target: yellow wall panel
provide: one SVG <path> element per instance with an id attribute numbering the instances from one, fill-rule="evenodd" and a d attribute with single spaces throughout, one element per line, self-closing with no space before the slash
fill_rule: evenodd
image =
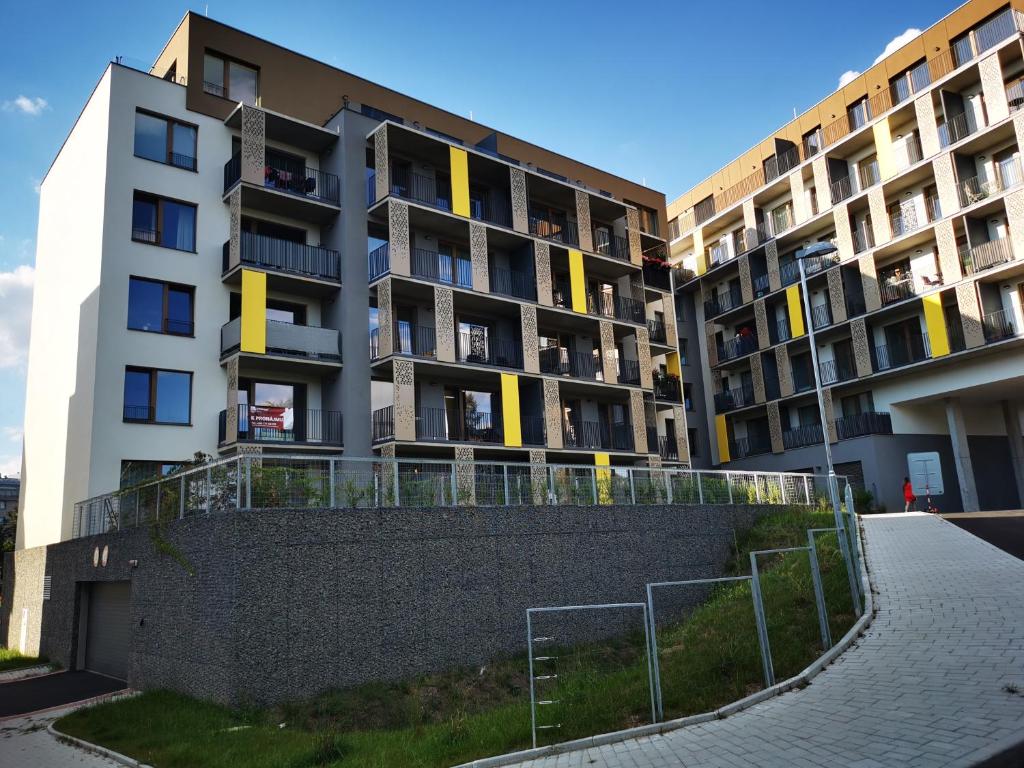
<path id="1" fill-rule="evenodd" d="M 572 306 L 573 311 L 583 314 L 587 314 L 586 286 L 582 252 L 575 250 L 569 250 L 569 262 Z"/>
<path id="2" fill-rule="evenodd" d="M 791 285 L 786 290 L 787 306 L 792 338 L 800 337 L 806 333 L 804 318 L 804 312 L 801 303 L 801 289 L 799 285 Z"/>
<path id="3" fill-rule="evenodd" d="M 468 158 L 465 150 L 455 147 L 450 147 L 450 174 L 452 193 L 452 212 L 459 216 L 470 217 L 468 167 Z"/>
<path id="4" fill-rule="evenodd" d="M 514 374 L 501 373 L 502 408 L 504 428 L 504 445 L 510 447 L 522 447 L 520 408 L 519 397 L 518 376 Z"/>
<path id="5" fill-rule="evenodd" d="M 940 357 L 950 353 L 950 347 L 942 303 L 941 294 L 935 293 L 922 298 L 926 326 L 930 344 L 931 357 Z"/>
<path id="6" fill-rule="evenodd" d="M 612 481 L 612 472 L 608 469 L 598 469 L 596 472 L 596 481 L 599 503 L 605 504 L 609 504 L 613 502 Z M 595 453 L 594 458 L 595 466 L 600 467 L 610 467 L 610 458 L 608 453 Z"/>
<path id="7" fill-rule="evenodd" d="M 720 463 L 726 463 L 731 460 L 729 450 L 727 426 L 724 414 L 718 414 L 715 418 L 715 425 L 719 458 Z"/>
<path id="8" fill-rule="evenodd" d="M 679 353 L 675 352 L 671 352 L 666 355 L 666 366 L 668 374 L 673 374 L 682 380 L 682 376 Z"/>
<path id="9" fill-rule="evenodd" d="M 265 272 L 242 269 L 242 294 L 240 350 L 246 352 L 262 354 L 266 354 L 266 276 Z"/>
<path id="10" fill-rule="evenodd" d="M 889 123 L 888 118 L 876 122 L 872 127 L 880 176 L 883 181 L 895 175 L 896 170 Z"/>

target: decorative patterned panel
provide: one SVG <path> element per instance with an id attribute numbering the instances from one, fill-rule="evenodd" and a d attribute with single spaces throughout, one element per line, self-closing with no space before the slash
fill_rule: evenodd
<path id="1" fill-rule="evenodd" d="M 705 332 L 707 356 L 709 366 L 713 367 L 717 366 L 719 361 L 717 352 L 716 333 L 715 324 L 710 322 L 705 324 Z"/>
<path id="2" fill-rule="evenodd" d="M 637 351 L 638 361 L 640 368 L 640 379 L 641 387 L 645 389 L 653 389 L 653 376 L 649 336 L 649 331 L 645 327 L 636 329 Z"/>
<path id="3" fill-rule="evenodd" d="M 839 250 L 838 253 L 840 259 L 844 260 L 854 256 L 854 248 L 852 230 L 850 223 L 849 213 L 847 204 L 844 202 L 835 206 L 833 213 L 834 225 L 836 233 L 836 245 Z"/>
<path id="4" fill-rule="evenodd" d="M 383 444 L 380 448 L 380 455 L 382 458 L 393 459 L 396 455 L 396 445 L 392 442 Z"/>
<path id="5" fill-rule="evenodd" d="M 937 245 L 939 269 L 944 283 L 948 285 L 960 280 L 963 275 L 955 237 L 953 219 L 944 219 L 936 223 L 934 230 Z"/>
<path id="6" fill-rule="evenodd" d="M 759 349 L 763 350 L 768 348 L 771 344 L 765 299 L 759 299 L 754 302 L 754 310 L 756 330 Z"/>
<path id="7" fill-rule="evenodd" d="M 550 261 L 550 251 L 549 244 L 545 242 L 534 241 L 533 244 L 537 289 L 538 303 L 544 306 L 553 306 L 553 294 Z"/>
<path id="8" fill-rule="evenodd" d="M 868 253 L 858 258 L 858 268 L 860 272 L 865 306 L 867 312 L 875 311 L 881 307 L 880 287 L 878 282 L 873 254 Z"/>
<path id="9" fill-rule="evenodd" d="M 545 414 L 545 425 L 547 437 L 547 447 L 560 450 L 563 446 L 562 423 L 562 415 L 559 383 L 552 379 L 543 379 L 543 386 L 544 408 Z"/>
<path id="10" fill-rule="evenodd" d="M 405 441 L 414 441 L 416 437 L 415 388 L 414 364 L 411 360 L 396 358 L 393 363 L 395 439 Z"/>
<path id="11" fill-rule="evenodd" d="M 1006 89 L 998 53 L 993 53 L 979 61 L 979 69 L 986 115 L 989 125 L 1004 119 L 1009 116 L 1009 110 Z"/>
<path id="12" fill-rule="evenodd" d="M 753 300 L 753 289 L 749 259 L 749 255 L 745 253 L 738 258 L 739 277 L 741 290 L 741 299 L 744 304 L 749 303 Z"/>
<path id="13" fill-rule="evenodd" d="M 779 383 L 780 397 L 786 397 L 791 396 L 794 392 L 794 387 L 792 375 L 792 369 L 787 345 L 783 344 L 776 347 L 775 350 Z"/>
<path id="14" fill-rule="evenodd" d="M 389 177 L 390 173 L 389 162 L 388 128 L 386 124 L 381 124 L 374 133 L 375 192 L 375 200 L 381 200 L 389 194 Z"/>
<path id="15" fill-rule="evenodd" d="M 397 275 L 410 276 L 410 233 L 408 205 L 401 201 L 391 198 L 388 202 L 390 273 Z"/>
<path id="16" fill-rule="evenodd" d="M 529 231 L 527 182 L 525 172 L 520 168 L 510 167 L 510 182 L 513 229 L 518 232 L 525 233 Z"/>
<path id="17" fill-rule="evenodd" d="M 594 251 L 593 235 L 590 211 L 590 201 L 588 193 L 579 189 L 575 189 L 576 211 L 580 248 L 587 251 Z"/>
<path id="18" fill-rule="evenodd" d="M 772 401 L 767 404 L 767 412 L 771 445 L 771 449 L 773 453 L 783 453 L 785 449 L 784 445 L 779 406 L 778 401 Z"/>
<path id="19" fill-rule="evenodd" d="M 377 283 L 378 333 L 378 356 L 382 358 L 392 354 L 394 350 L 393 341 L 394 318 L 392 304 L 392 282 L 389 276 Z"/>
<path id="20" fill-rule="evenodd" d="M 225 434 L 227 443 L 233 443 L 237 441 L 238 429 L 238 413 L 239 357 L 235 355 L 226 360 L 227 387 L 226 400 L 226 423 Z"/>
<path id="21" fill-rule="evenodd" d="M 241 180 L 250 183 L 262 186 L 265 181 L 265 113 L 259 108 L 243 105 L 241 115 Z"/>
<path id="22" fill-rule="evenodd" d="M 679 334 L 675 311 L 675 302 L 671 296 L 666 296 L 662 301 L 662 309 L 666 332 L 667 343 L 673 347 L 678 348 L 679 342 Z"/>
<path id="23" fill-rule="evenodd" d="M 539 347 L 538 328 L 536 306 L 523 303 L 520 307 L 521 315 L 521 333 L 523 352 L 524 372 L 535 374 L 540 373 L 539 364 Z"/>
<path id="24" fill-rule="evenodd" d="M 876 185 L 869 190 L 868 199 L 875 245 L 880 246 L 891 241 L 891 227 L 884 196 L 884 186 Z"/>
<path id="25" fill-rule="evenodd" d="M 630 253 L 630 260 L 634 265 L 642 265 L 642 252 L 640 232 L 640 221 L 638 209 L 633 208 L 627 208 L 627 219 L 628 237 Z"/>
<path id="26" fill-rule="evenodd" d="M 827 278 L 833 323 L 838 324 L 846 321 L 847 316 L 844 287 L 843 286 L 841 269 L 838 265 L 829 269 L 826 274 Z"/>
<path id="27" fill-rule="evenodd" d="M 630 404 L 633 434 L 634 438 L 634 450 L 638 453 L 646 453 L 651 450 L 657 451 L 657 446 L 649 447 L 647 442 L 646 423 L 643 394 L 640 390 L 632 389 L 630 392 Z"/>
<path id="28" fill-rule="evenodd" d="M 754 397 L 756 403 L 764 403 L 766 399 L 766 394 L 761 353 L 750 355 L 750 360 Z"/>
<path id="29" fill-rule="evenodd" d="M 690 459 L 690 449 L 688 439 L 686 411 L 682 405 L 674 405 L 672 408 L 676 441 L 679 461 L 689 463 Z"/>
<path id="30" fill-rule="evenodd" d="M 818 204 L 819 212 L 827 210 L 832 204 L 826 156 L 822 153 L 815 157 L 812 162 L 812 169 L 816 196 Z"/>
<path id="31" fill-rule="evenodd" d="M 915 100 L 915 110 L 923 157 L 931 157 L 940 151 L 940 146 L 933 100 L 934 96 L 930 90 Z"/>
<path id="32" fill-rule="evenodd" d="M 452 289 L 440 286 L 434 286 L 434 312 L 437 360 L 441 362 L 454 362 L 456 357 L 455 326 L 454 322 L 453 293 Z"/>
<path id="33" fill-rule="evenodd" d="M 232 269 L 241 263 L 240 244 L 241 220 L 242 216 L 241 209 L 241 189 L 236 187 L 229 196 L 229 252 L 228 269 Z"/>
<path id="34" fill-rule="evenodd" d="M 956 288 L 956 297 L 962 325 L 965 344 L 968 349 L 984 346 L 985 341 L 981 319 L 981 309 L 976 286 L 974 281 L 958 284 Z"/>
<path id="35" fill-rule="evenodd" d="M 481 292 L 489 292 L 489 275 L 487 229 L 484 225 L 474 222 L 470 222 L 470 247 L 472 278 L 472 284 L 473 290 Z"/>
<path id="36" fill-rule="evenodd" d="M 1019 189 L 1006 195 L 1005 201 L 1011 245 L 1015 259 L 1024 258 L 1024 189 Z"/>
<path id="37" fill-rule="evenodd" d="M 748 198 L 743 201 L 742 206 L 745 242 L 752 248 L 759 242 L 758 240 L 756 215 L 754 203 L 752 198 Z"/>
<path id="38" fill-rule="evenodd" d="M 531 466 L 531 481 L 533 488 L 533 500 L 535 504 L 540 505 L 545 504 L 547 493 L 548 475 L 546 465 L 546 452 L 543 450 L 529 450 L 529 459 Z"/>
<path id="39" fill-rule="evenodd" d="M 932 163 L 934 176 L 942 214 L 947 217 L 957 212 L 960 208 L 958 190 L 953 165 L 952 156 L 948 151 L 934 158 Z"/>
<path id="40" fill-rule="evenodd" d="M 659 454 L 649 454 L 647 458 L 647 466 L 653 469 L 660 469 L 662 466 L 662 462 L 661 458 Z"/>
<path id="41" fill-rule="evenodd" d="M 600 342 L 602 361 L 602 369 L 605 383 L 617 384 L 617 360 L 613 324 L 609 321 L 599 321 Z"/>
<path id="42" fill-rule="evenodd" d="M 833 395 L 831 386 L 823 389 L 822 396 L 825 413 L 825 420 L 828 430 L 828 438 L 830 443 L 834 443 L 838 442 L 837 430 L 835 420 L 835 412 Z"/>
<path id="43" fill-rule="evenodd" d="M 806 205 L 804 190 L 804 183 L 802 171 L 797 171 L 789 174 L 790 191 L 792 202 L 794 219 L 796 224 L 801 223 L 810 217 L 805 209 Z"/>
<path id="44" fill-rule="evenodd" d="M 1024 146 L 1024 110 L 1019 110 L 1014 113 L 1013 120 L 1014 131 L 1018 147 Z"/>
<path id="45" fill-rule="evenodd" d="M 769 280 L 769 289 L 774 292 L 781 289 L 781 278 L 779 268 L 777 241 L 773 239 L 768 241 L 765 247 L 765 255 Z"/>
<path id="46" fill-rule="evenodd" d="M 456 446 L 454 450 L 456 481 L 456 490 L 459 502 L 463 504 L 476 504 L 475 487 L 474 448 L 467 446 Z"/>
<path id="47" fill-rule="evenodd" d="M 851 337 L 855 360 L 857 377 L 865 377 L 871 375 L 873 371 L 871 360 L 871 343 L 868 336 L 865 317 L 857 317 L 850 322 Z"/>

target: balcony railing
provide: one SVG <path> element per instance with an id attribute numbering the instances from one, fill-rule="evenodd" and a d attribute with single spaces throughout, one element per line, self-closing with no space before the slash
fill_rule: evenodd
<path id="1" fill-rule="evenodd" d="M 972 247 L 964 245 L 959 248 L 959 256 L 964 273 L 970 275 L 995 267 L 1013 260 L 1014 256 L 1010 242 L 1008 238 L 1001 238 L 976 245 Z"/>
<path id="2" fill-rule="evenodd" d="M 882 345 L 874 347 L 875 370 L 878 372 L 892 369 L 923 361 L 929 357 L 930 351 L 927 335 L 911 336 L 909 341 L 903 340 L 891 345 Z"/>
<path id="3" fill-rule="evenodd" d="M 925 197 L 925 211 L 929 222 L 933 222 L 942 218 L 942 214 L 940 200 L 937 195 Z"/>
<path id="4" fill-rule="evenodd" d="M 416 419 L 416 436 L 418 440 L 429 441 L 445 441 L 499 443 L 503 442 L 503 432 L 500 420 L 496 414 L 476 411 L 466 411 L 462 416 L 461 422 L 452 423 L 448 418 L 447 411 L 443 408 L 418 408 Z"/>
<path id="5" fill-rule="evenodd" d="M 481 335 L 470 332 L 459 332 L 457 340 L 457 361 L 471 364 L 495 366 L 509 368 L 523 368 L 522 344 L 513 340 Z"/>
<path id="6" fill-rule="evenodd" d="M 265 354 L 298 358 L 323 362 L 341 362 L 341 333 L 335 329 L 293 324 L 270 319 L 266 320 Z M 241 318 L 235 318 L 221 327 L 221 356 L 236 352 L 240 349 L 241 333 Z"/>
<path id="7" fill-rule="evenodd" d="M 892 237 L 897 238 L 910 232 L 917 230 L 921 225 L 915 206 L 908 206 L 898 211 L 889 214 Z"/>
<path id="8" fill-rule="evenodd" d="M 847 199 L 853 195 L 856 190 L 855 189 L 852 177 L 846 176 L 830 182 L 830 194 L 833 206 Z"/>
<path id="9" fill-rule="evenodd" d="M 732 259 L 734 255 L 727 243 L 719 243 L 708 247 L 709 262 L 711 266 L 716 266 Z"/>
<path id="10" fill-rule="evenodd" d="M 373 281 L 389 273 L 390 269 L 389 252 L 389 243 L 385 243 L 368 253 L 368 269 L 369 281 Z"/>
<path id="11" fill-rule="evenodd" d="M 783 432 L 782 436 L 784 448 L 788 450 L 807 446 L 820 444 L 824 441 L 822 428 L 820 424 L 814 424 L 800 427 Z"/>
<path id="12" fill-rule="evenodd" d="M 791 228 L 794 223 L 791 206 L 787 205 L 775 209 L 771 211 L 770 216 L 772 231 L 777 235 Z"/>
<path id="13" fill-rule="evenodd" d="M 587 292 L 587 314 L 612 318 L 616 317 L 616 304 L 615 297 L 610 293 L 602 291 L 597 293 Z M 570 297 L 570 290 L 566 288 L 555 289 L 554 298 L 554 306 L 565 307 L 571 306 Z"/>
<path id="14" fill-rule="evenodd" d="M 860 190 L 864 190 L 880 182 L 881 178 L 877 158 L 858 166 L 858 179 L 860 183 Z"/>
<path id="15" fill-rule="evenodd" d="M 655 399 L 665 401 L 678 402 L 682 402 L 682 388 L 679 379 L 658 373 L 654 376 L 653 385 Z"/>
<path id="16" fill-rule="evenodd" d="M 856 317 L 866 313 L 866 305 L 863 296 L 848 296 L 846 298 L 847 317 L 850 318 Z"/>
<path id="17" fill-rule="evenodd" d="M 644 263 L 642 270 L 645 285 L 665 291 L 671 291 L 670 272 L 670 268 L 663 262 L 664 266 L 652 263 Z"/>
<path id="18" fill-rule="evenodd" d="M 875 242 L 873 232 L 871 228 L 862 224 L 852 230 L 852 236 L 854 253 L 860 253 L 870 248 L 874 248 Z"/>
<path id="19" fill-rule="evenodd" d="M 770 289 L 770 280 L 768 274 L 760 275 L 753 278 L 752 285 L 755 297 L 760 297 L 768 293 Z"/>
<path id="20" fill-rule="evenodd" d="M 599 360 L 592 354 L 571 351 L 563 347 L 548 347 L 540 350 L 539 355 L 540 371 L 543 373 L 566 376 L 590 380 L 600 380 L 601 373 Z"/>
<path id="21" fill-rule="evenodd" d="M 778 344 L 790 340 L 792 337 L 791 329 L 788 317 L 784 317 L 776 321 L 775 327 L 775 336 L 771 343 Z"/>
<path id="22" fill-rule="evenodd" d="M 628 240 L 623 237 L 610 233 L 606 229 L 596 228 L 593 231 L 593 243 L 595 252 L 607 256 L 626 261 L 630 259 Z"/>
<path id="23" fill-rule="evenodd" d="M 489 285 L 492 293 L 515 297 L 531 301 L 536 301 L 536 279 L 533 274 L 499 267 L 489 267 Z"/>
<path id="24" fill-rule="evenodd" d="M 916 132 L 912 134 L 894 151 L 897 170 L 902 171 L 919 162 L 923 159 L 923 153 L 919 138 Z"/>
<path id="25" fill-rule="evenodd" d="M 521 439 L 524 445 L 537 446 L 543 446 L 546 444 L 545 433 L 545 422 L 543 416 L 532 416 L 523 414 L 521 417 Z"/>
<path id="26" fill-rule="evenodd" d="M 533 216 L 529 216 L 529 232 L 533 235 L 568 245 L 579 246 L 578 225 L 574 222 L 558 218 L 550 219 Z"/>
<path id="27" fill-rule="evenodd" d="M 564 419 L 563 428 L 563 441 L 566 448 L 582 448 L 597 449 L 610 447 L 610 434 L 607 441 L 602 441 L 602 424 L 597 421 L 588 421 L 575 418 Z"/>
<path id="28" fill-rule="evenodd" d="M 908 269 L 898 271 L 884 271 L 878 275 L 880 290 L 881 302 L 883 306 L 905 300 L 917 294 L 912 272 Z"/>
<path id="29" fill-rule="evenodd" d="M 641 382 L 640 367 L 638 361 L 620 357 L 618 360 L 617 373 L 618 383 L 639 386 Z"/>
<path id="30" fill-rule="evenodd" d="M 987 343 L 991 343 L 1005 339 L 1016 335 L 1014 317 L 1012 313 L 1004 309 L 984 315 L 982 319 L 982 326 L 985 339 Z"/>
<path id="31" fill-rule="evenodd" d="M 783 287 L 793 284 L 800 280 L 799 263 L 794 258 L 794 260 L 782 263 L 779 266 L 780 282 Z"/>
<path id="32" fill-rule="evenodd" d="M 340 280 L 340 257 L 337 251 L 253 233 L 244 230 L 240 237 L 240 260 L 242 264 L 252 265 L 276 271 L 330 280 Z M 227 272 L 230 241 L 224 244 L 224 258 L 223 269 Z"/>
<path id="33" fill-rule="evenodd" d="M 967 179 L 959 184 L 959 188 L 961 204 L 965 207 L 981 201 L 1004 190 L 1018 185 L 1024 180 L 1019 159 L 1015 157 L 995 165 L 995 171 L 991 178 L 985 178 L 978 176 Z"/>
<path id="34" fill-rule="evenodd" d="M 412 275 L 431 281 L 464 288 L 472 288 L 472 271 L 471 260 L 467 258 L 455 257 L 449 254 L 417 248 L 411 250 L 411 271 Z"/>
<path id="35" fill-rule="evenodd" d="M 510 208 L 505 202 L 493 202 L 489 199 L 470 199 L 470 215 L 473 219 L 511 228 L 512 224 Z"/>
<path id="36" fill-rule="evenodd" d="M 394 438 L 394 410 L 393 406 L 387 406 L 384 408 L 376 410 L 371 414 L 371 421 L 372 441 L 376 443 L 388 440 Z"/>
<path id="37" fill-rule="evenodd" d="M 642 302 L 630 297 L 618 295 L 614 299 L 615 311 L 614 315 L 617 319 L 628 322 L 643 324 L 645 321 L 645 304 Z"/>
<path id="38" fill-rule="evenodd" d="M 832 324 L 832 314 L 830 304 L 826 303 L 824 304 L 816 305 L 811 308 L 811 317 L 812 327 L 816 330 L 827 327 Z"/>
<path id="39" fill-rule="evenodd" d="M 770 439 L 758 436 L 749 436 L 734 439 L 730 441 L 729 445 L 730 449 L 730 458 L 734 460 L 744 458 L 755 455 L 765 454 L 771 452 L 771 448 Z"/>
<path id="40" fill-rule="evenodd" d="M 964 111 L 956 114 L 937 127 L 941 146 L 945 147 L 960 141 L 978 130 L 978 124 L 973 112 Z"/>
<path id="41" fill-rule="evenodd" d="M 831 360 L 823 361 L 819 364 L 819 368 L 822 385 L 830 385 L 850 380 L 856 377 L 856 368 L 854 360 L 847 356 L 841 356 Z"/>
<path id="42" fill-rule="evenodd" d="M 804 259 L 804 265 L 807 276 L 811 276 L 827 269 L 839 263 L 840 259 L 838 252 L 819 256 L 812 256 Z"/>
<path id="43" fill-rule="evenodd" d="M 716 393 L 715 392 L 714 399 L 715 410 L 720 413 L 744 407 L 750 406 L 755 404 L 755 398 L 753 386 L 742 386 Z"/>
<path id="44" fill-rule="evenodd" d="M 733 286 L 728 290 L 717 294 L 704 302 L 704 310 L 706 318 L 710 318 L 721 314 L 742 305 L 742 295 L 739 286 Z"/>
<path id="45" fill-rule="evenodd" d="M 328 203 L 337 206 L 340 200 L 340 182 L 336 175 L 319 170 L 298 165 L 275 158 L 268 154 L 265 160 L 263 185 L 267 188 L 293 195 Z M 225 165 L 224 171 L 225 193 L 241 178 L 241 156 L 237 152 Z"/>
<path id="46" fill-rule="evenodd" d="M 657 436 L 658 455 L 663 459 L 675 461 L 679 459 L 679 454 L 677 441 L 674 436 Z M 649 444 L 649 451 L 651 446 Z"/>
<path id="47" fill-rule="evenodd" d="M 436 332 L 434 327 L 400 321 L 395 324 L 394 331 L 394 353 L 422 357 L 436 357 Z"/>
<path id="48" fill-rule="evenodd" d="M 735 359 L 755 352 L 758 348 L 758 340 L 755 334 L 752 333 L 747 335 L 738 335 L 731 339 L 725 340 L 722 344 L 718 346 L 718 356 L 719 362 L 723 362 Z"/>
<path id="49" fill-rule="evenodd" d="M 342 445 L 342 416 L 341 412 L 322 410 L 303 410 L 274 406 L 237 405 L 238 434 L 229 441 L 226 428 L 226 411 L 221 411 L 219 419 L 219 444 L 238 441 L 266 443 L 303 443 L 336 446 Z"/>
<path id="50" fill-rule="evenodd" d="M 1011 113 L 1020 110 L 1024 105 L 1024 78 L 1020 78 L 1011 83 L 1006 85 L 1006 94 L 1009 107 Z"/>
<path id="51" fill-rule="evenodd" d="M 392 165 L 391 170 L 391 194 L 406 199 L 421 203 L 447 211 L 451 211 L 451 191 L 450 184 L 436 177 L 425 176 L 414 172 L 405 167 Z"/>
<path id="52" fill-rule="evenodd" d="M 891 418 L 889 412 L 863 412 L 854 415 L 839 417 L 835 421 L 838 440 L 842 440 L 872 434 L 892 434 Z"/>
<path id="53" fill-rule="evenodd" d="M 647 319 L 647 326 L 649 334 L 649 338 L 651 342 L 663 344 L 667 344 L 667 330 L 664 321 L 655 319 Z"/>

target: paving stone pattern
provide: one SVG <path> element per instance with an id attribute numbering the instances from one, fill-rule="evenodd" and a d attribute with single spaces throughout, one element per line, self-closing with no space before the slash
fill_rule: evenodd
<path id="1" fill-rule="evenodd" d="M 663 768 L 683 766 L 730 768 L 757 766 L 847 766 L 853 768 L 970 766 L 995 745 L 1024 734 L 1024 562 L 936 517 L 924 515 L 891 515 L 865 518 L 866 552 L 875 592 L 876 615 L 865 636 L 804 689 L 782 695 L 727 718 L 671 732 L 522 763 L 522 768 Z"/>

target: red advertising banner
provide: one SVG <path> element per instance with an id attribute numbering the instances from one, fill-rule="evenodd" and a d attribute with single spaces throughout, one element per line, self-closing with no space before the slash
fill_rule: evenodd
<path id="1" fill-rule="evenodd" d="M 291 409 L 280 406 L 251 406 L 249 410 L 251 428 L 263 429 L 286 430 L 286 416 Z"/>

